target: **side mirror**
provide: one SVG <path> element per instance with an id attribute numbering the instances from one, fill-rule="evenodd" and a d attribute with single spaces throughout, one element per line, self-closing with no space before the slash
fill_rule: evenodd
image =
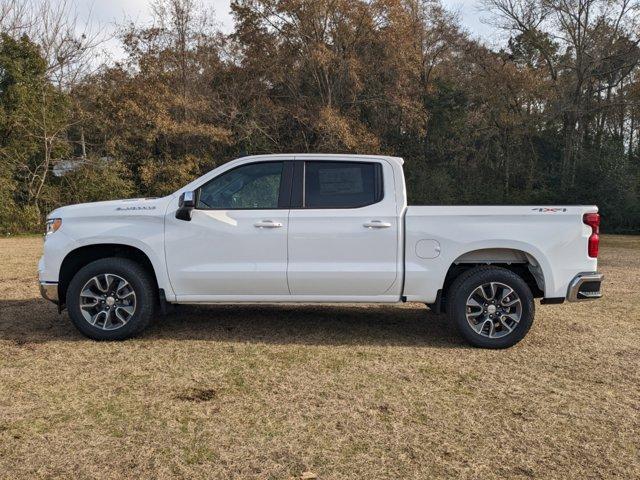
<path id="1" fill-rule="evenodd" d="M 189 221 L 192 219 L 192 211 L 195 207 L 195 200 L 196 196 L 194 191 L 188 191 L 180 194 L 178 208 L 176 212 L 175 217 L 180 220 Z"/>

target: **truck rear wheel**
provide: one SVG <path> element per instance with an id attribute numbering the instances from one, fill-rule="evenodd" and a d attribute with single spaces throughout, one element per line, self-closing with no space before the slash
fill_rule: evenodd
<path id="1" fill-rule="evenodd" d="M 522 278 L 508 269 L 494 266 L 482 266 L 468 270 L 455 279 L 448 292 L 448 313 L 460 332 L 470 344 L 477 347 L 498 349 L 511 347 L 520 341 L 527 333 L 532 325 L 534 317 L 534 300 L 530 288 Z"/>
<path id="2" fill-rule="evenodd" d="M 154 283 L 147 271 L 134 261 L 122 258 L 111 257 L 94 261 L 80 269 L 72 279 L 67 290 L 66 303 L 70 318 L 76 327 L 86 336 L 95 340 L 121 340 L 129 338 L 141 332 L 150 322 L 153 316 L 156 299 Z"/>

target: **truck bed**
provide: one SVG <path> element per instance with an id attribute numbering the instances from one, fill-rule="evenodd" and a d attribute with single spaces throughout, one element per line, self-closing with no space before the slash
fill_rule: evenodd
<path id="1" fill-rule="evenodd" d="M 591 234 L 591 228 L 583 223 L 583 214 L 598 212 L 596 206 L 408 206 L 405 215 L 405 275 L 404 294 L 408 301 L 435 302 L 438 290 L 442 288 L 446 273 L 452 264 L 471 263 L 479 264 L 500 261 L 508 264 L 519 263 L 527 264 L 546 298 L 565 298 L 570 281 L 579 273 L 597 270 L 597 259 L 588 257 L 588 239 Z"/>

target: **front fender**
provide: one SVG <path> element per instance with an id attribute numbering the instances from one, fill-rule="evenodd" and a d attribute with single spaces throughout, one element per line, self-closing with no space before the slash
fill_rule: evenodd
<path id="1" fill-rule="evenodd" d="M 138 249 L 147 256 L 154 270 L 159 288 L 163 288 L 168 300 L 174 299 L 175 295 L 168 278 L 164 260 L 164 217 L 150 216 L 141 216 L 134 219 L 117 216 L 106 218 L 101 217 L 94 219 L 83 217 L 63 220 L 63 227 L 46 239 L 44 253 L 39 266 L 41 281 L 58 282 L 61 266 L 67 256 L 72 254 L 77 249 L 94 245 L 114 244 L 132 247 Z M 91 236 L 85 233 L 91 231 Z"/>

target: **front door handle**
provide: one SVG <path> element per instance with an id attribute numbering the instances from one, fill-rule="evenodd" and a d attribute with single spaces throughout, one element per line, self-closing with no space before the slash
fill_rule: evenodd
<path id="1" fill-rule="evenodd" d="M 264 220 L 254 224 L 254 227 L 259 228 L 280 228 L 284 225 L 283 224 L 279 222 L 275 222 L 271 220 Z"/>
<path id="2" fill-rule="evenodd" d="M 373 220 L 362 225 L 366 228 L 373 229 L 387 228 L 391 227 L 391 223 L 385 222 L 378 220 Z"/>

